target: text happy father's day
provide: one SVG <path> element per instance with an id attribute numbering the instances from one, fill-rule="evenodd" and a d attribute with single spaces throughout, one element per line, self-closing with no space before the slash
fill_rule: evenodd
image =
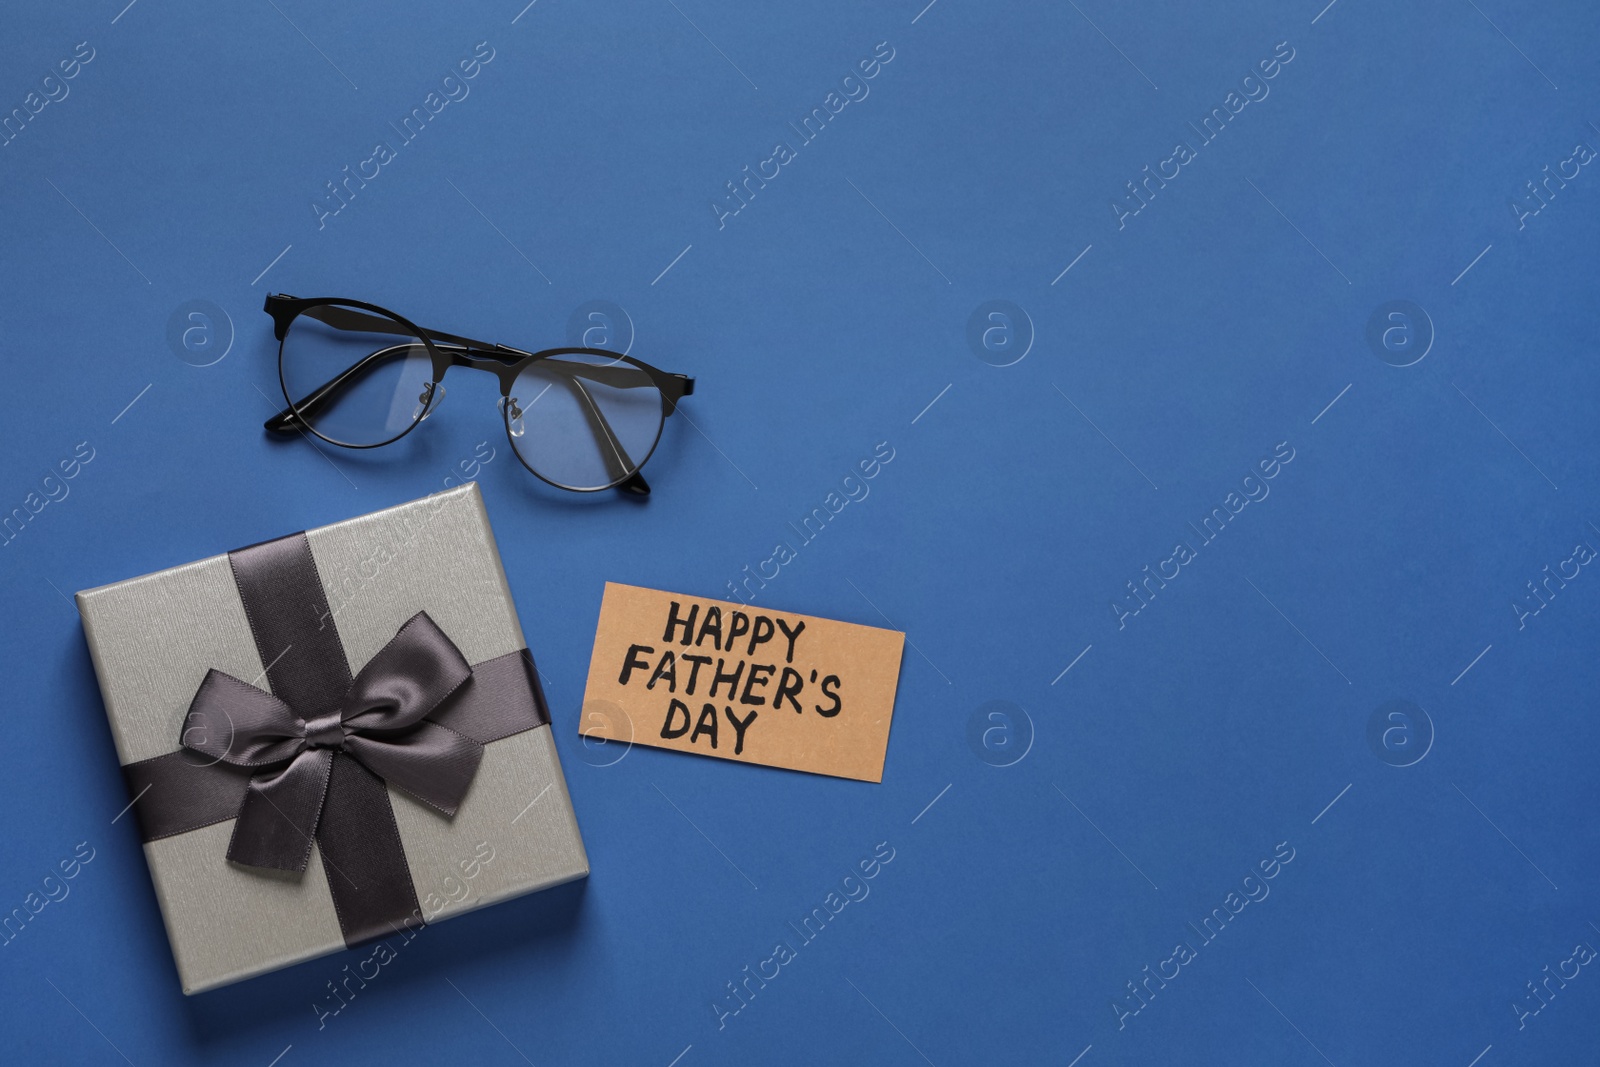
<path id="1" fill-rule="evenodd" d="M 725 616 L 720 606 L 693 604 L 685 614 L 677 601 L 670 602 L 661 643 L 666 647 L 658 654 L 654 645 L 630 644 L 621 664 L 618 684 L 626 688 L 644 678 L 643 689 L 654 691 L 661 685 L 667 701 L 660 735 L 664 740 L 687 736 L 692 745 L 704 737 L 715 751 L 723 717 L 734 733 L 734 754 L 742 754 L 747 732 L 763 706 L 779 711 L 787 703 L 797 715 L 810 711 L 827 719 L 837 716 L 843 708 L 838 674 L 803 673 L 793 667 L 796 644 L 807 625 L 803 620 L 792 625 L 783 617 L 732 610 Z M 683 698 L 695 698 L 700 707 L 696 717 L 689 702 Z M 813 702 L 812 686 L 824 702 Z M 757 662 L 758 649 L 762 658 L 773 662 Z"/>

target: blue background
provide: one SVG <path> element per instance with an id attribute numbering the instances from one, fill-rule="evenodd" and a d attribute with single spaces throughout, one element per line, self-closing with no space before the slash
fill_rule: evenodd
<path id="1" fill-rule="evenodd" d="M 1600 579 L 1584 568 L 1534 615 L 1527 584 L 1599 538 L 1594 317 L 1600 171 L 1586 165 L 1534 215 L 1526 184 L 1600 138 L 1599 9 L 1579 3 L 1024 4 L 832 2 L 769 10 L 711 0 L 355 5 L 266 0 L 235 6 L 119 1 L 16 8 L 0 41 L 0 113 L 15 108 L 83 40 L 95 56 L 1 151 L 0 343 L 6 354 L 0 512 L 18 507 L 85 440 L 95 458 L 1 550 L 7 743 L 0 747 L 0 911 L 16 907 L 84 840 L 96 858 L 0 952 L 8 1059 L 87 1063 L 591 1063 L 1518 1064 L 1591 1061 L 1600 1035 L 1600 975 L 1587 965 L 1540 1010 L 1527 985 L 1599 938 L 1595 688 Z M 478 474 L 529 641 L 549 682 L 557 740 L 594 871 L 586 885 L 524 899 L 428 929 L 335 1017 L 316 1017 L 352 952 L 185 1000 L 171 961 L 110 742 L 71 593 L 441 490 L 485 440 L 495 456 Z M 721 596 L 882 441 L 895 458 L 759 595 L 756 603 L 905 630 L 909 636 L 883 784 L 876 786 L 579 740 L 581 692 L 604 580 Z M 367 454 L 267 439 L 259 424 L 277 405 L 266 291 L 365 298 L 432 326 L 532 349 L 567 343 L 573 309 L 599 299 L 637 357 L 699 379 L 646 471 L 656 491 L 646 504 L 552 491 L 516 465 L 497 415 L 493 378 L 456 371 L 440 412 L 398 445 Z M 311 204 L 484 40 L 495 57 L 345 208 L 320 222 Z M 895 859 L 737 1015 L 712 1007 L 883 841 Z M 1136 1015 L 1128 990 L 1283 841 L 1295 859 Z M 1283 441 L 1295 456 L 1210 545 L 1188 531 Z M 789 130 L 885 40 L 894 56 L 811 144 Z M 1190 130 L 1282 42 L 1293 57 L 1210 145 Z M 797 157 L 721 227 L 712 203 L 781 138 Z M 1199 552 L 1135 617 L 1111 607 L 1182 538 Z M 1198 154 L 1134 216 L 1125 186 L 1183 139 Z M 1019 306 L 984 346 L 969 343 L 968 318 L 992 299 Z M 1369 342 L 1368 319 L 1394 299 L 1418 304 L 1389 342 Z M 1392 699 L 1423 709 L 1367 729 Z"/>

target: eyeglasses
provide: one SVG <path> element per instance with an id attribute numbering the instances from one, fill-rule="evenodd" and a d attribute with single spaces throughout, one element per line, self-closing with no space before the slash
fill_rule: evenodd
<path id="1" fill-rule="evenodd" d="M 441 380 L 452 365 L 490 371 L 498 376 L 502 394 L 498 404 L 514 454 L 533 474 L 559 488 L 588 493 L 614 487 L 639 496 L 651 491 L 638 471 L 656 448 L 665 419 L 694 388 L 693 377 L 665 372 L 621 353 L 591 348 L 556 348 L 533 353 L 420 327 L 391 311 L 360 301 L 329 298 L 306 299 L 272 293 L 264 302 L 280 343 L 279 374 L 287 408 L 265 422 L 266 430 L 277 432 L 309 431 L 328 443 L 351 448 L 373 448 L 398 441 L 437 410 L 446 393 Z"/>

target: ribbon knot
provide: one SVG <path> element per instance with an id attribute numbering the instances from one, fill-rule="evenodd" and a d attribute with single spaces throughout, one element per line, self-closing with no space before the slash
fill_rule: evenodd
<path id="1" fill-rule="evenodd" d="M 229 860 L 253 866 L 303 873 L 321 819 L 335 755 L 355 759 L 374 774 L 445 815 L 453 816 L 468 790 L 483 755 L 483 744 L 427 718 L 472 677 L 472 670 L 458 649 L 425 612 L 418 612 L 358 674 L 333 708 L 294 709 L 277 697 L 221 671 L 209 670 L 195 694 L 179 743 L 185 748 L 240 768 L 259 769 L 245 791 L 227 856 Z"/>
<path id="2" fill-rule="evenodd" d="M 343 749 L 346 736 L 339 710 L 334 711 L 305 723 L 305 739 L 308 746 L 314 748 L 327 748 L 337 750 Z"/>

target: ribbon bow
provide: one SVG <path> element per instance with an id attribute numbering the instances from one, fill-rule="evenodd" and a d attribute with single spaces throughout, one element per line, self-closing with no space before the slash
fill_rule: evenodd
<path id="1" fill-rule="evenodd" d="M 299 872 L 306 870 L 312 841 L 321 820 L 336 752 L 355 759 L 373 773 L 447 816 L 453 816 L 472 782 L 483 754 L 482 743 L 425 718 L 472 677 L 472 668 L 446 634 L 423 612 L 418 613 L 358 672 L 342 698 L 332 708 L 293 708 L 275 696 L 221 671 L 210 669 L 195 693 L 180 741 L 182 747 L 237 767 L 263 770 L 252 777 L 241 802 L 227 858 L 247 865 Z"/>

